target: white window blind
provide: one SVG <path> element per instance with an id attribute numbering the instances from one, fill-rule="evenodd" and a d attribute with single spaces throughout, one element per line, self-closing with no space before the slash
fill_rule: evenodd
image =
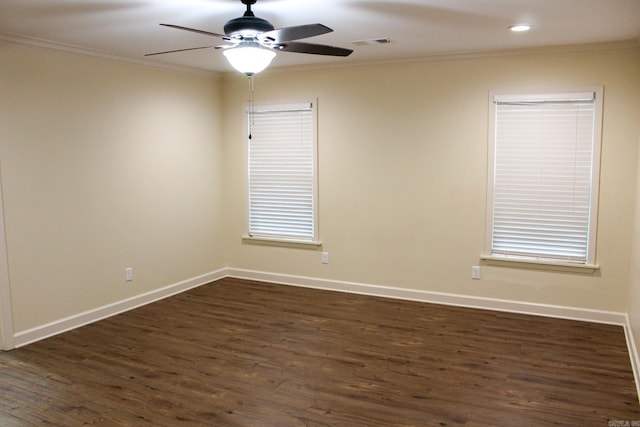
<path id="1" fill-rule="evenodd" d="M 303 105 L 292 105 L 261 107 L 248 114 L 249 129 L 248 150 L 248 233 L 251 237 L 298 241 L 316 241 L 316 191 L 315 128 L 313 103 L 308 103 Z"/>
<path id="2" fill-rule="evenodd" d="M 580 93 L 508 96 L 495 96 L 493 102 L 495 121 L 490 188 L 493 198 L 490 202 L 490 252 L 492 256 L 575 263 L 594 263 L 595 227 L 595 211 L 597 207 L 597 182 L 600 148 L 597 121 L 597 106 L 594 92 Z"/>

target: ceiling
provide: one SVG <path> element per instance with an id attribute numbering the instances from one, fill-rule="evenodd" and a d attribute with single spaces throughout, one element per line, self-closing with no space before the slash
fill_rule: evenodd
<path id="1" fill-rule="evenodd" d="M 260 0 L 252 7 L 256 16 L 267 19 L 277 28 L 302 24 L 321 23 L 333 28 L 334 32 L 300 41 L 338 46 L 354 49 L 354 53 L 346 58 L 279 52 L 270 67 L 397 60 L 444 54 L 476 52 L 545 46 L 592 43 L 638 39 L 640 35 L 640 0 L 308 0 Z M 161 64 L 221 72 L 233 71 L 219 50 L 207 49 L 175 53 L 145 58 L 143 54 L 176 49 L 221 44 L 218 38 L 160 26 L 161 22 L 221 33 L 226 21 L 243 15 L 244 5 L 238 0 L 0 0 L 0 40 L 18 41 L 90 53 L 113 55 Z M 526 33 L 514 33 L 508 30 L 509 25 L 528 22 L 534 28 Z M 390 38 L 389 44 L 353 44 L 357 41 Z"/>

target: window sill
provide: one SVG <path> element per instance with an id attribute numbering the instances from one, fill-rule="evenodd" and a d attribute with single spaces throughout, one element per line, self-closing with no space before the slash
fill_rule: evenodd
<path id="1" fill-rule="evenodd" d="M 486 264 L 500 266 L 520 268 L 524 268 L 555 271 L 580 273 L 585 274 L 592 274 L 599 270 L 600 266 L 596 264 L 590 264 L 564 263 L 556 261 L 549 261 L 533 260 L 518 258 L 511 258 L 485 255 L 480 257 Z"/>
<path id="2" fill-rule="evenodd" d="M 318 241 L 306 241 L 290 240 L 273 238 L 249 236 L 245 235 L 246 236 L 242 236 L 242 243 L 249 244 L 268 246 L 273 246 L 294 248 L 305 249 L 317 249 L 322 246 L 322 242 Z"/>

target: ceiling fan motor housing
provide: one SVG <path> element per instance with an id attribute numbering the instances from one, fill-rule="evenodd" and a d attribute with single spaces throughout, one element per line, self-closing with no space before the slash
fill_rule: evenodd
<path id="1" fill-rule="evenodd" d="M 224 31 L 227 36 L 241 35 L 250 37 L 254 37 L 259 34 L 274 30 L 275 28 L 269 21 L 255 16 L 245 16 L 229 20 L 224 26 Z"/>

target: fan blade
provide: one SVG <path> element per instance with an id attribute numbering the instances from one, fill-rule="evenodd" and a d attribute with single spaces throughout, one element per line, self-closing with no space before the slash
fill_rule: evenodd
<path id="1" fill-rule="evenodd" d="M 266 43 L 278 43 L 296 40 L 310 37 L 325 34 L 333 31 L 332 29 L 321 24 L 310 24 L 306 25 L 294 26 L 277 29 L 263 33 L 257 36 L 260 41 Z"/>
<path id="2" fill-rule="evenodd" d="M 162 23 L 158 25 L 188 31 L 206 35 L 220 38 L 224 40 L 231 40 L 231 38 L 225 35 L 215 33 L 202 30 L 195 29 L 176 25 L 170 24 L 162 24 Z"/>
<path id="3" fill-rule="evenodd" d="M 315 44 L 299 42 L 287 42 L 276 46 L 275 49 L 288 52 L 304 53 L 320 55 L 337 56 L 345 57 L 350 55 L 353 51 L 353 50 L 337 47 L 326 45 Z"/>
<path id="4" fill-rule="evenodd" d="M 203 47 L 199 47 L 180 49 L 167 51 L 152 53 L 146 54 L 143 56 L 151 56 L 165 54 L 179 52 L 187 51 L 196 50 L 202 49 L 217 48 L 217 46 L 201 46 Z"/>

